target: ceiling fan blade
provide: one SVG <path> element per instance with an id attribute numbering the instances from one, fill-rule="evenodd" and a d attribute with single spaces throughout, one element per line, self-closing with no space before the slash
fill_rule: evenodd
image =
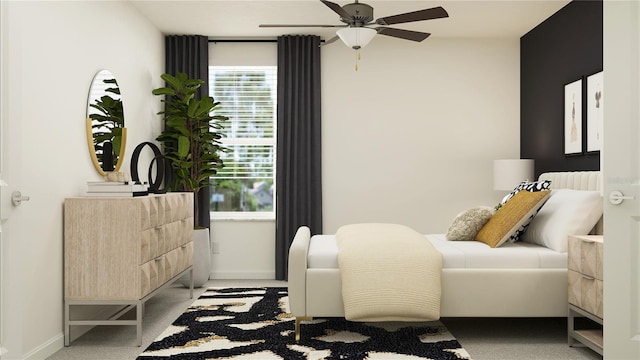
<path id="1" fill-rule="evenodd" d="M 262 28 L 271 28 L 288 27 L 295 28 L 310 27 L 331 28 L 345 27 L 349 25 L 338 25 L 316 24 L 260 24 L 259 27 Z"/>
<path id="2" fill-rule="evenodd" d="M 431 35 L 430 33 L 427 33 L 401 29 L 383 27 L 375 28 L 379 34 L 390 36 L 418 42 L 422 41 Z"/>
<path id="3" fill-rule="evenodd" d="M 353 17 L 347 12 L 339 5 L 335 3 L 329 1 L 323 0 L 319 0 L 323 3 L 330 8 L 339 15 L 342 19 L 349 20 L 353 20 Z"/>
<path id="4" fill-rule="evenodd" d="M 392 16 L 380 18 L 376 20 L 376 24 L 383 25 L 391 25 L 403 23 L 419 21 L 435 19 L 448 17 L 449 16 L 445 9 L 441 7 L 436 7 Z"/>
<path id="5" fill-rule="evenodd" d="M 335 36 L 331 38 L 327 40 L 326 40 L 319 45 L 321 46 L 325 46 L 330 44 L 338 40 L 340 38 L 337 36 Z"/>

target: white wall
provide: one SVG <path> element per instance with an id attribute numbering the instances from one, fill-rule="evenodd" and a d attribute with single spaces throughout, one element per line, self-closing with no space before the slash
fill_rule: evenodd
<path id="1" fill-rule="evenodd" d="M 84 124 L 87 96 L 92 77 L 99 69 L 109 69 L 116 76 L 121 89 L 129 138 L 124 169 L 128 169 L 131 152 L 137 143 L 154 139 L 161 129 L 161 122 L 155 114 L 159 109 L 159 101 L 151 95 L 151 90 L 162 85 L 159 76 L 164 71 L 164 39 L 162 34 L 126 2 L 99 1 L 95 2 L 3 1 L 2 36 L 3 49 L 2 60 L 2 175 L 9 185 L 3 196 L 17 189 L 32 199 L 19 207 L 4 209 L 3 217 L 9 217 L 3 225 L 3 251 L 4 313 L 9 315 L 3 331 L 9 359 L 24 357 L 41 358 L 62 345 L 63 273 L 63 198 L 83 193 L 86 181 L 99 179 L 88 154 Z M 9 201 L 3 197 L 3 205 Z"/>
<path id="2" fill-rule="evenodd" d="M 492 160 L 499 158 L 519 158 L 519 39 L 446 39 L 430 38 L 419 44 L 378 35 L 362 52 L 358 71 L 354 71 L 355 53 L 338 42 L 323 49 L 322 59 L 323 177 L 323 201 L 324 233 L 334 233 L 340 225 L 357 222 L 393 222 L 408 225 L 423 233 L 444 233 L 456 213 L 476 205 L 494 205 L 499 199 L 492 186 Z"/>
<path id="3" fill-rule="evenodd" d="M 429 39 L 420 44 L 378 36 L 361 53 L 359 71 L 355 72 L 355 52 L 339 42 L 322 48 L 323 205 L 324 233 L 334 233 L 340 225 L 358 222 L 390 222 L 406 224 L 423 233 L 444 233 L 457 213 L 476 205 L 495 205 L 504 194 L 492 190 L 492 160 L 502 158 L 519 158 L 519 39 Z M 274 222 L 227 222 L 213 221 L 211 237 L 221 251 L 213 257 L 212 278 L 243 278 L 248 275 L 273 273 L 274 243 Z"/>
<path id="4" fill-rule="evenodd" d="M 210 235 L 212 239 L 213 249 L 212 261 L 210 278 L 215 279 L 275 279 L 275 220 L 264 220 L 244 221 L 234 220 L 228 221 L 212 220 Z"/>

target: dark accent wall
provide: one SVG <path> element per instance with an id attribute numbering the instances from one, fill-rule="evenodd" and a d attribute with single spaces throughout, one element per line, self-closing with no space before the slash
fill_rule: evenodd
<path id="1" fill-rule="evenodd" d="M 578 155 L 564 155 L 564 135 L 563 131 L 564 113 L 564 84 L 583 78 L 583 93 L 586 91 L 586 76 L 603 70 L 603 2 L 599 0 L 574 0 L 521 38 L 520 42 L 521 60 L 521 145 L 520 152 L 521 158 L 535 159 L 535 169 L 536 177 L 542 172 L 555 171 L 600 170 L 599 153 L 586 153 L 586 102 L 583 95 L 583 153 Z"/>

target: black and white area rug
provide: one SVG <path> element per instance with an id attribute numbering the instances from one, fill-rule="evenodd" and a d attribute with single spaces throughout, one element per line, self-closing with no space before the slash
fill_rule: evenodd
<path id="1" fill-rule="evenodd" d="M 453 359 L 470 359 L 469 355 L 439 321 L 424 323 L 357 323 L 338 318 L 316 319 L 301 324 L 301 338 L 299 343 L 295 342 L 294 319 L 288 311 L 287 288 L 209 288 L 166 330 L 139 356 L 136 360 L 161 359 L 327 359 L 401 359 L 405 360 L 418 359 L 448 360 Z"/>

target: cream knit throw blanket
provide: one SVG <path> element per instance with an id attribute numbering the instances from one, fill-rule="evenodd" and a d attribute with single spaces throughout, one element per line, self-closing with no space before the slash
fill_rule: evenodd
<path id="1" fill-rule="evenodd" d="M 342 293 L 346 320 L 355 321 L 428 321 L 440 319 L 441 273 L 442 262 L 441 255 L 424 236 L 409 227 L 393 224 L 374 224 L 356 224 L 344 226 L 338 229 L 336 236 L 339 251 L 338 259 L 342 282 Z"/>

